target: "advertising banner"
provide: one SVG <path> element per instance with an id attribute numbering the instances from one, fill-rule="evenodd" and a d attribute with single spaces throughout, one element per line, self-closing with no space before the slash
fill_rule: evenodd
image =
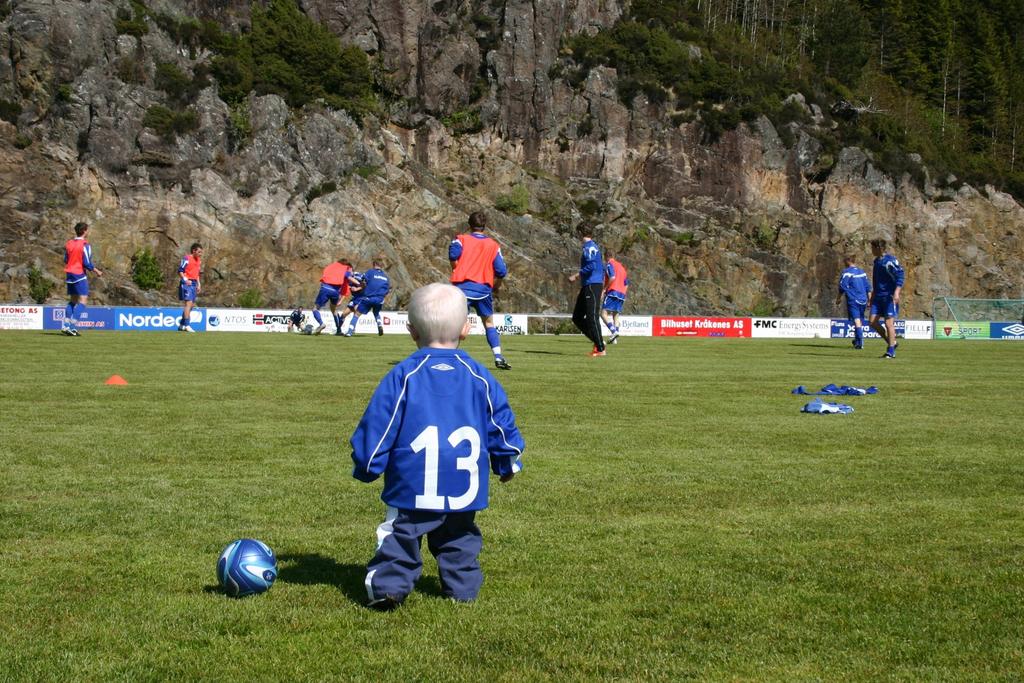
<path id="1" fill-rule="evenodd" d="M 932 321 L 913 320 L 895 320 L 896 337 L 910 339 L 932 339 Z M 854 338 L 854 326 L 852 321 L 843 319 L 831 319 L 831 338 Z M 868 326 L 864 320 L 863 330 L 864 338 L 869 339 L 880 339 L 879 335 Z"/>
<path id="2" fill-rule="evenodd" d="M 753 318 L 751 326 L 751 336 L 757 338 L 829 338 L 831 334 L 831 323 L 830 319 L 808 318 Z"/>
<path id="3" fill-rule="evenodd" d="M 250 309 L 206 309 L 206 330 L 213 332 L 287 332 L 291 310 L 277 309 L 256 310 Z M 305 324 L 315 324 L 311 311 L 303 309 L 304 318 L 299 327 L 300 331 Z M 330 321 L 330 313 L 324 314 L 325 321 Z M 329 324 L 330 332 L 334 331 L 333 324 Z"/>
<path id="4" fill-rule="evenodd" d="M 1004 322 L 992 322 L 990 325 L 990 336 L 994 339 L 1019 340 L 1024 340 L 1024 325 L 1020 322 L 1014 322 L 1010 323 Z"/>
<path id="5" fill-rule="evenodd" d="M 620 336 L 641 336 L 648 337 L 653 336 L 653 318 L 650 316 L 619 316 L 619 332 Z M 608 335 L 607 329 L 603 327 L 604 333 L 607 338 Z"/>
<path id="6" fill-rule="evenodd" d="M 969 322 L 959 323 L 952 321 L 935 321 L 935 330 L 934 338 L 943 340 L 969 338 L 976 339 L 987 339 L 991 338 L 991 322 Z"/>
<path id="7" fill-rule="evenodd" d="M 0 329 L 17 330 L 43 330 L 43 307 L 36 305 L 31 306 L 21 305 L 0 305 Z"/>
<path id="8" fill-rule="evenodd" d="M 653 321 L 653 336 L 710 337 L 751 337 L 750 318 L 677 317 L 668 317 L 654 316 Z"/>
<path id="9" fill-rule="evenodd" d="M 115 307 L 88 306 L 85 312 L 76 323 L 79 330 L 115 330 Z M 44 308 L 43 323 L 43 329 L 50 330 L 58 330 L 62 329 L 65 316 L 65 307 L 48 306 Z"/>
<path id="10" fill-rule="evenodd" d="M 182 312 L 182 307 L 138 308 L 117 307 L 115 311 L 115 329 L 122 331 L 177 331 Z M 206 330 L 206 321 L 205 309 L 195 307 L 190 313 L 190 326 L 197 332 Z"/>
<path id="11" fill-rule="evenodd" d="M 846 338 L 853 339 L 855 335 L 855 328 L 852 321 L 847 319 L 832 319 L 831 323 L 830 338 Z M 865 339 L 880 339 L 879 335 L 869 327 L 865 321 L 863 327 L 863 335 Z M 903 337 L 906 327 L 904 320 L 895 320 L 895 326 L 896 332 L 898 337 Z"/>
<path id="12" fill-rule="evenodd" d="M 904 337 L 907 339 L 931 339 L 933 335 L 933 325 L 931 320 L 906 320 L 905 325 Z"/>
<path id="13" fill-rule="evenodd" d="M 495 312 L 493 315 L 493 321 L 497 330 L 500 335 L 523 335 L 527 334 L 528 315 L 499 313 Z M 485 335 L 485 329 L 480 317 L 472 313 L 468 316 L 470 323 L 470 335 Z"/>

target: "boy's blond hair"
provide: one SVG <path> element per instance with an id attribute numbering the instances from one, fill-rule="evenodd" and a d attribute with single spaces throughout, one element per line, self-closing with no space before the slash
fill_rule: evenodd
<path id="1" fill-rule="evenodd" d="M 412 293 L 408 309 L 409 322 L 415 332 L 419 345 L 426 346 L 433 344 L 457 344 L 461 339 L 467 320 L 467 299 L 462 291 L 450 284 L 432 283 L 419 288 Z"/>

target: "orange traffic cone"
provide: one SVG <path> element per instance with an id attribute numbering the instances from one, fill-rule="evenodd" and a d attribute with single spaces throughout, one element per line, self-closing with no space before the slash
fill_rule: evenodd
<path id="1" fill-rule="evenodd" d="M 115 374 L 110 377 L 106 380 L 105 384 L 110 385 L 115 385 L 121 386 L 129 384 L 124 378 L 119 375 Z"/>

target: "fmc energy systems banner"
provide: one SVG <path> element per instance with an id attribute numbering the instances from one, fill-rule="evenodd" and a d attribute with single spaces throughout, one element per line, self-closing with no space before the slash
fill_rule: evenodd
<path id="1" fill-rule="evenodd" d="M 40 306 L 8 305 L 0 305 L 0 329 L 17 330 L 38 330 L 43 329 L 43 314 L 44 308 Z"/>
<path id="2" fill-rule="evenodd" d="M 752 318 L 751 336 L 757 338 L 829 338 L 831 333 L 830 319 L 794 318 Z"/>
<path id="3" fill-rule="evenodd" d="M 675 317 L 665 317 L 655 316 L 653 320 L 653 336 L 712 337 L 751 337 L 751 318 Z"/>

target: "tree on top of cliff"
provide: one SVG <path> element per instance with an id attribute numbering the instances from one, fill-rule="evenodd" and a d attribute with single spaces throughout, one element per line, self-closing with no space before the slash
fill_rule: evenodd
<path id="1" fill-rule="evenodd" d="M 300 11 L 294 0 L 271 0 L 265 8 L 254 5 L 251 32 L 241 35 L 227 35 L 207 26 L 205 42 L 217 53 L 212 65 L 213 74 L 218 80 L 221 97 L 230 103 L 237 103 L 252 91 L 262 94 L 278 94 L 293 107 L 300 107 L 319 98 L 332 107 L 346 110 L 357 118 L 377 111 L 379 107 L 373 89 L 373 79 L 367 55 L 355 46 L 342 46 L 336 35 Z"/>
<path id="2" fill-rule="evenodd" d="M 618 23 L 593 35 L 577 34 L 567 44 L 579 69 L 557 69 L 554 73 L 576 74 L 575 82 L 582 82 L 581 72 L 599 64 L 616 68 L 620 98 L 629 106 L 642 91 L 650 102 L 667 103 L 679 122 L 702 121 L 709 143 L 721 132 L 764 113 L 778 126 L 787 95 L 797 91 L 827 112 L 837 99 L 876 100 L 883 111 L 830 129 L 830 120 L 813 132 L 824 146 L 863 146 L 872 151 L 885 170 L 898 179 L 909 164 L 899 159 L 915 152 L 939 181 L 951 173 L 973 184 L 993 184 L 1024 199 L 1024 172 L 1020 169 L 1019 148 L 1024 128 L 1024 46 L 1020 36 L 1024 20 L 1024 2 L 997 0 L 779 0 L 767 2 L 727 0 L 636 0 Z"/>

